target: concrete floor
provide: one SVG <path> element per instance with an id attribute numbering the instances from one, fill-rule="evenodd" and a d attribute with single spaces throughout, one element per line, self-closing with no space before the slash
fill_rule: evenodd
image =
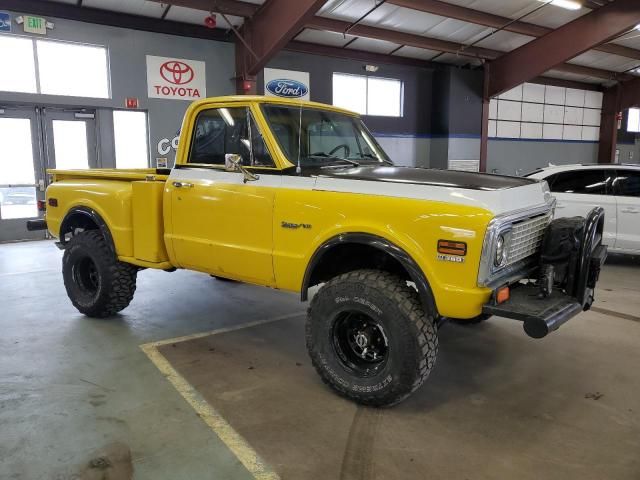
<path id="1" fill-rule="evenodd" d="M 136 479 L 249 479 L 249 473 L 140 350 L 139 344 L 305 311 L 297 296 L 262 288 L 222 282 L 192 272 L 140 272 L 135 301 L 118 317 L 106 320 L 86 319 L 69 304 L 60 276 L 60 253 L 50 241 L 0 245 L 0 479 L 72 479 L 103 449 L 114 451 L 133 467 Z M 498 318 L 472 328 L 449 324 L 442 332 L 440 359 L 430 383 L 397 410 L 384 410 L 384 421 L 378 414 L 360 413 L 358 423 L 365 437 L 373 432 L 365 425 L 393 423 L 394 435 L 382 441 L 420 456 L 427 453 L 454 467 L 448 475 L 429 475 L 433 478 L 514 478 L 524 465 L 534 470 L 536 458 L 566 474 L 559 478 L 640 478 L 640 381 L 636 367 L 640 359 L 640 260 L 618 257 L 611 260 L 603 271 L 596 311 L 584 314 L 544 341 L 527 340 L 518 324 Z M 342 458 L 341 478 L 391 478 L 394 464 L 385 464 L 386 477 L 359 463 L 363 452 L 354 450 L 360 430 L 356 429 Z M 309 396 L 334 400 L 311 372 L 304 391 Z M 405 445 L 406 439 L 416 437 L 416 424 L 431 425 L 434 438 L 420 431 L 424 445 Z M 231 423 L 243 417 L 226 395 L 223 411 Z M 261 388 L 283 380 L 262 374 L 256 376 Z M 286 355 L 285 347 L 299 351 L 299 346 L 273 344 L 273 355 Z M 302 461 L 292 453 L 276 458 L 279 465 Z M 192 383 L 205 387 L 208 367 Z M 283 405 L 266 402 L 264 412 L 278 410 Z M 596 465 L 612 466 L 604 477 Z M 529 452 L 524 438 L 537 442 Z M 539 444 L 546 439 L 550 450 L 542 451 Z M 251 429 L 242 432 L 251 444 Z M 219 392 L 204 396 L 214 402 Z M 596 451 L 597 433 L 603 433 Z M 289 342 L 300 341 L 295 334 Z"/>

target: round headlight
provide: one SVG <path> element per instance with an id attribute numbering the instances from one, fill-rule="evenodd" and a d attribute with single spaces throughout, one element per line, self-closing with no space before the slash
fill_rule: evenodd
<path id="1" fill-rule="evenodd" d="M 504 235 L 500 234 L 497 239 L 496 243 L 495 258 L 494 263 L 496 267 L 502 266 L 505 263 L 506 259 L 505 240 Z"/>

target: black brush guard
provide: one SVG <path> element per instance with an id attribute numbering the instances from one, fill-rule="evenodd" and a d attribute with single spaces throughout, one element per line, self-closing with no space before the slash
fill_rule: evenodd
<path id="1" fill-rule="evenodd" d="M 586 217 L 576 256 L 569 264 L 571 269 L 566 276 L 564 283 L 561 287 L 554 287 L 550 292 L 542 293 L 540 281 L 515 284 L 511 286 L 510 299 L 498 305 L 494 293 L 489 303 L 483 306 L 483 313 L 510 318 L 522 321 L 525 332 L 533 338 L 542 338 L 559 327 L 577 314 L 590 308 L 594 298 L 594 290 L 599 277 L 600 269 L 607 257 L 607 247 L 601 244 L 604 225 L 604 210 L 597 206 Z M 541 264 L 540 272 L 545 267 Z"/>

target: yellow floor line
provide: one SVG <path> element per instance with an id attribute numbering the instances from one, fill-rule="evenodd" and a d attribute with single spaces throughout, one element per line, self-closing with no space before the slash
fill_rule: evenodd
<path id="1" fill-rule="evenodd" d="M 231 426 L 197 391 L 191 384 L 175 370 L 164 356 L 159 352 L 158 348 L 163 345 L 182 342 L 211 335 L 218 334 L 301 316 L 304 312 L 300 312 L 265 320 L 252 322 L 237 326 L 225 328 L 144 344 L 140 346 L 143 351 L 159 370 L 169 381 L 180 394 L 191 406 L 202 419 L 216 434 L 253 476 L 257 480 L 279 480 L 279 476 L 266 464 L 244 438 L 234 430 Z"/>

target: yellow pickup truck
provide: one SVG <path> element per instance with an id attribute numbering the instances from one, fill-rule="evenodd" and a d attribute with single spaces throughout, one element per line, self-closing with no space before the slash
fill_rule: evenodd
<path id="1" fill-rule="evenodd" d="M 192 103 L 185 115 L 173 169 L 50 171 L 51 183 L 47 190 L 45 220 L 30 222 L 30 229 L 47 228 L 64 250 L 62 274 L 69 298 L 80 312 L 93 317 L 108 317 L 125 308 L 133 298 L 138 270 L 149 268 L 164 270 L 190 269 L 216 276 L 300 293 L 304 302 L 311 287 L 320 286 L 311 300 L 306 327 L 307 346 L 313 363 L 323 380 L 341 395 L 367 405 L 391 405 L 403 400 L 423 383 L 435 364 L 438 346 L 437 331 L 447 318 L 476 322 L 495 314 L 520 320 L 529 336 L 541 338 L 578 313 L 589 308 L 607 248 L 602 246 L 603 211 L 595 208 L 587 217 L 553 220 L 554 201 L 545 181 L 465 172 L 396 167 L 355 113 L 322 104 L 256 96 L 215 97 Z"/>

